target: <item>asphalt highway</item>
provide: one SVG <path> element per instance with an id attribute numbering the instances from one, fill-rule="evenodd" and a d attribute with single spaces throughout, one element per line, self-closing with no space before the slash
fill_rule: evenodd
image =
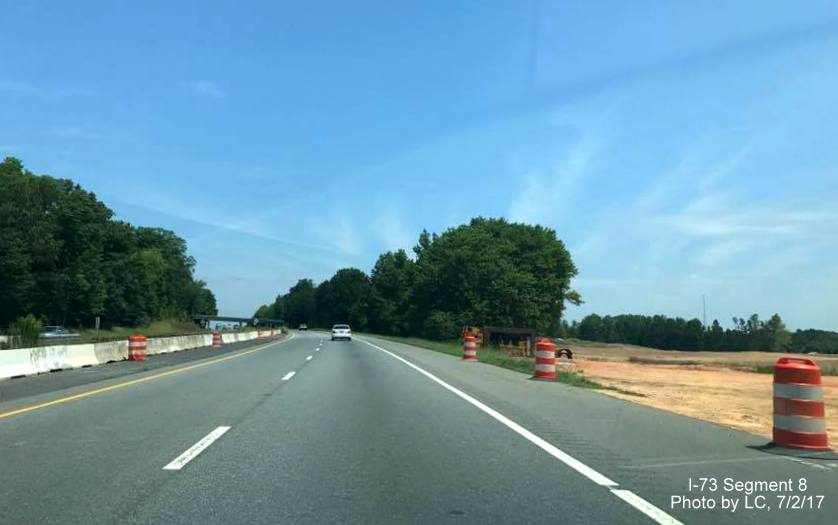
<path id="1" fill-rule="evenodd" d="M 259 344 L 123 375 L 31 391 L 0 402 L 0 511 L 3 523 L 745 523 L 833 523 L 838 509 L 838 468 L 835 461 L 811 454 L 791 457 L 760 449 L 764 439 L 560 384 L 535 382 L 519 373 L 378 339 L 331 342 L 323 335 L 309 331 L 281 341 Z M 727 478 L 741 482 L 794 480 L 794 489 L 780 494 L 766 489 L 749 494 L 751 505 L 760 500 L 765 507 L 744 509 L 745 488 L 724 492 Z M 672 500 L 679 495 L 716 500 L 716 509 L 686 509 Z M 778 495 L 817 496 L 807 508 L 782 509 Z M 722 494 L 739 502 L 736 510 L 719 508 Z"/>

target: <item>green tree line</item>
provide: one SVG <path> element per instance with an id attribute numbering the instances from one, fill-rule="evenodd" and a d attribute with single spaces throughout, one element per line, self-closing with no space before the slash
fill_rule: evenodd
<path id="1" fill-rule="evenodd" d="M 757 351 L 838 353 L 838 333 L 816 330 L 799 330 L 790 334 L 779 314 L 774 314 L 767 320 L 761 320 L 756 313 L 747 318 L 732 318 L 732 328 L 723 328 L 717 319 L 705 328 L 699 319 L 672 318 L 662 315 L 628 315 L 602 316 L 591 313 L 580 321 L 571 323 L 563 322 L 562 333 L 568 337 L 610 343 L 623 343 L 664 349 L 690 351 Z"/>
<path id="2" fill-rule="evenodd" d="M 217 314 L 215 298 L 204 282 L 194 278 L 195 260 L 187 254 L 186 241 L 166 229 L 139 227 L 113 219 L 113 212 L 93 194 L 71 181 L 30 173 L 16 158 L 6 158 L 0 165 L 0 328 L 29 313 L 46 322 L 74 326 L 92 326 L 95 316 L 101 316 L 103 325 L 138 326 L 160 318 L 183 318 L 193 314 Z"/>
<path id="3" fill-rule="evenodd" d="M 395 335 L 418 335 L 438 339 L 456 337 L 463 325 L 530 326 L 546 334 L 558 334 L 566 301 L 578 305 L 582 299 L 570 287 L 570 281 L 577 273 L 569 252 L 553 230 L 544 227 L 509 222 L 505 220 L 478 217 L 465 224 L 437 235 L 422 231 L 411 257 L 402 249 L 380 255 L 369 275 L 357 268 L 340 269 L 330 278 L 317 284 L 310 279 L 301 279 L 271 304 L 260 306 L 254 317 L 282 318 L 293 327 L 303 322 L 313 326 L 328 327 L 335 323 L 348 323 L 355 329 Z"/>

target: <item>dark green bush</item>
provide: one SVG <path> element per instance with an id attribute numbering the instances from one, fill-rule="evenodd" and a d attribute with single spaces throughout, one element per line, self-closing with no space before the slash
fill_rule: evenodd
<path id="1" fill-rule="evenodd" d="M 425 321 L 423 332 L 425 337 L 434 340 L 447 340 L 457 338 L 459 334 L 458 324 L 451 313 L 442 311 L 434 310 Z"/>
<path id="2" fill-rule="evenodd" d="M 36 346 L 43 326 L 41 321 L 31 314 L 19 318 L 9 326 L 9 332 L 12 341 L 16 341 L 19 346 L 24 348 Z"/>

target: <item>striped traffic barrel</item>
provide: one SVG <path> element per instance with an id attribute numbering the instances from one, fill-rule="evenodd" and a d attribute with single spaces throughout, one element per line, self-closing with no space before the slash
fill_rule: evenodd
<path id="1" fill-rule="evenodd" d="M 128 360 L 145 360 L 147 353 L 147 337 L 140 335 L 135 335 L 133 336 L 129 336 L 128 347 Z"/>
<path id="2" fill-rule="evenodd" d="M 212 337 L 212 347 L 216 348 L 221 347 L 223 343 L 222 340 L 222 335 L 221 333 L 216 331 L 217 332 L 213 332 Z"/>
<path id="3" fill-rule="evenodd" d="M 556 377 L 556 346 L 550 339 L 543 338 L 536 344 L 534 371 L 533 379 L 554 381 Z"/>
<path id="4" fill-rule="evenodd" d="M 815 362 L 808 358 L 780 357 L 776 363 L 774 369 L 773 398 L 773 444 L 779 446 L 808 449 L 828 449 L 826 423 L 820 370 Z"/>
<path id="5" fill-rule="evenodd" d="M 471 334 L 466 334 L 463 339 L 463 360 L 465 361 L 474 362 L 478 361 L 477 356 L 477 347 L 476 338 Z"/>

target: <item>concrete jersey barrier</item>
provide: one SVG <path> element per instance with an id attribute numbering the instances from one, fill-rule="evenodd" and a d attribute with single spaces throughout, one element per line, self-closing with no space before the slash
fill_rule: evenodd
<path id="1" fill-rule="evenodd" d="M 29 351 L 29 357 L 32 368 L 36 374 L 48 372 L 54 370 L 60 370 L 68 368 L 74 368 L 94 364 L 95 362 L 94 344 L 81 344 L 79 345 L 55 345 L 28 349 Z"/>
<path id="2" fill-rule="evenodd" d="M 68 344 L 9 350 L 0 350 L 0 379 L 45 373 L 49 371 L 85 367 L 128 359 L 128 340 L 121 340 L 91 344 Z M 212 333 L 181 336 L 151 338 L 147 340 L 148 355 L 168 353 L 210 346 L 212 342 Z M 257 338 L 257 332 L 224 333 L 221 338 L 225 344 L 252 340 Z"/>

